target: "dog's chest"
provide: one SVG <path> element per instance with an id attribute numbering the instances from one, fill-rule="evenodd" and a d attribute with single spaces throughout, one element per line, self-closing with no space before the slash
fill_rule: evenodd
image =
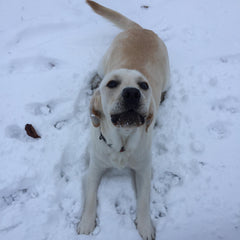
<path id="1" fill-rule="evenodd" d="M 111 166 L 117 168 L 121 169 L 127 167 L 129 163 L 131 156 L 132 155 L 128 152 L 127 151 L 123 152 L 111 152 L 113 151 L 109 152 L 108 157 L 108 161 Z"/>
<path id="2" fill-rule="evenodd" d="M 138 148 L 139 147 L 140 135 L 139 131 L 136 129 L 117 129 L 117 131 L 112 133 L 111 135 L 101 131 L 95 135 L 100 136 L 98 138 L 94 137 L 95 141 L 93 152 L 96 153 L 95 157 L 105 164 L 107 168 L 108 167 L 112 167 L 121 169 L 127 167 L 131 167 L 135 161 L 135 155 Z"/>

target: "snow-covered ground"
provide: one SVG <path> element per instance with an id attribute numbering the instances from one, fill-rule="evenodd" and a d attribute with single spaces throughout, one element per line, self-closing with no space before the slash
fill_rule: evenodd
<path id="1" fill-rule="evenodd" d="M 76 235 L 76 224 L 79 220 L 82 202 L 81 179 L 86 170 L 86 150 L 90 123 L 88 113 L 88 108 L 91 92 L 89 88 L 89 81 L 96 71 L 99 61 L 114 37 L 120 30 L 97 15 L 81 0 L 43 0 L 39 1 L 25 0 L 1 0 L 0 5 L 0 211 L 0 240 L 20 240 L 83 240 L 88 239 L 105 240 L 140 239 L 134 224 L 136 204 L 129 171 L 111 171 L 103 179 L 99 189 L 99 197 L 97 227 L 91 236 Z M 153 171 L 151 205 L 151 213 L 157 232 L 156 239 L 167 240 L 219 240 L 240 240 L 240 45 L 240 2 L 236 0 L 131 0 L 100 0 L 99 2 L 124 14 L 146 28 L 154 30 L 165 42 L 168 48 L 171 66 L 172 84 L 165 101 L 159 109 L 159 118 L 153 142 Z M 34 125 L 41 138 L 33 139 L 26 135 L 24 127 L 28 122 Z"/>

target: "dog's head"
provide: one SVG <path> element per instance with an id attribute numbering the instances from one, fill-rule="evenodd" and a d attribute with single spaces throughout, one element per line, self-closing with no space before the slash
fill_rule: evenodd
<path id="1" fill-rule="evenodd" d="M 125 127 L 123 128 L 139 127 L 146 124 L 146 131 L 153 120 L 154 109 L 154 105 L 152 95 L 152 90 L 146 78 L 139 72 L 135 70 L 119 69 L 120 70 L 115 70 L 107 74 L 102 81 L 99 87 L 94 94 L 92 98 L 90 107 L 91 115 L 92 122 L 95 127 L 99 127 L 102 121 L 104 120 L 116 127 Z"/>

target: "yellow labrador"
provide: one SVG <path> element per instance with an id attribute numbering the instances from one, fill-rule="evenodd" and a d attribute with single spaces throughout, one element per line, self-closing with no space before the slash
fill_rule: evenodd
<path id="1" fill-rule="evenodd" d="M 152 131 L 155 122 L 157 109 L 160 102 L 162 93 L 164 92 L 167 86 L 169 75 L 169 67 L 167 50 L 162 40 L 152 31 L 143 28 L 119 13 L 100 5 L 93 1 L 86 1 L 91 8 L 98 14 L 109 20 L 125 31 L 118 34 L 101 61 L 99 73 L 104 78 L 95 92 L 91 101 L 90 110 L 92 123 L 90 145 L 90 161 L 88 171 L 83 181 L 84 201 L 82 216 L 77 228 L 78 234 L 89 234 L 94 230 L 95 225 L 97 202 L 97 194 L 98 186 L 102 176 L 106 169 L 114 167 L 119 168 L 129 168 L 134 170 L 135 175 L 137 203 L 136 226 L 142 238 L 150 240 L 155 238 L 155 231 L 150 216 L 151 160 Z"/>

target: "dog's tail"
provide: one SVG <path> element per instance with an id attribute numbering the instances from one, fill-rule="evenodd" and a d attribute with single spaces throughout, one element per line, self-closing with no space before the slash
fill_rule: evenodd
<path id="1" fill-rule="evenodd" d="M 133 28 L 141 28 L 141 26 L 119 13 L 103 6 L 95 2 L 90 0 L 86 0 L 87 3 L 95 12 L 108 20 L 112 22 L 118 27 L 124 30 L 130 29 Z"/>

